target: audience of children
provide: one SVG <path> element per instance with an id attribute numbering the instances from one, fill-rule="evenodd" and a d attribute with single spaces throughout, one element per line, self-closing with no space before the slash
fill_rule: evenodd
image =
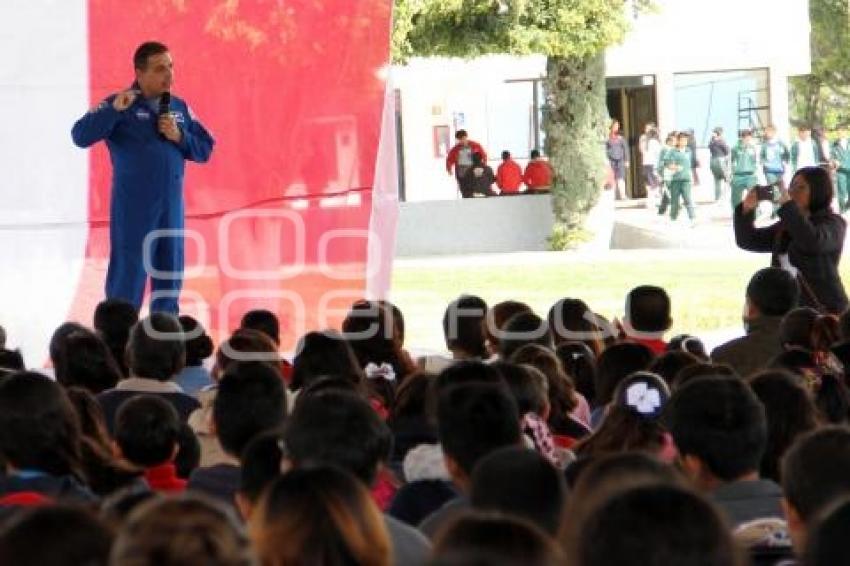
<path id="1" fill-rule="evenodd" d="M 352 306 L 339 331 L 329 329 L 302 336 L 291 365 L 280 357 L 280 327 L 273 313 L 253 310 L 216 349 L 198 320 L 155 312 L 141 321 L 120 302 L 106 301 L 97 308 L 97 331 L 74 322 L 61 325 L 51 339 L 52 372 L 26 371 L 10 349 L 0 351 L 0 563 L 31 565 L 156 565 L 163 564 L 280 565 L 650 565 L 841 564 L 850 525 L 850 394 L 845 367 L 850 320 L 799 308 L 798 283 L 780 269 L 757 271 L 745 290 L 745 336 L 715 349 L 709 357 L 697 336 L 666 337 L 674 308 L 662 288 L 641 285 L 628 293 L 621 322 L 610 325 L 578 299 L 560 299 L 543 319 L 526 304 L 513 300 L 489 306 L 480 296 L 464 295 L 449 304 L 442 323 L 449 355 L 413 359 L 405 349 L 403 313 L 387 301 L 360 301 Z M 203 361 L 216 354 L 209 373 Z"/>

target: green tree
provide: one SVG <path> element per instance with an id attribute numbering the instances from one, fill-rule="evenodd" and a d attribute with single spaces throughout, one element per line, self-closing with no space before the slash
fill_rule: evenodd
<path id="1" fill-rule="evenodd" d="M 411 56 L 475 57 L 488 54 L 547 55 L 546 104 L 542 126 L 546 134 L 546 151 L 555 172 L 553 201 L 556 223 L 553 229 L 552 244 L 555 249 L 564 248 L 575 232 L 581 229 L 585 216 L 596 202 L 604 180 L 605 160 L 603 145 L 608 119 L 605 101 L 604 49 L 622 40 L 628 26 L 626 0 L 395 0 L 393 51 L 396 62 Z M 645 7 L 649 0 L 639 0 L 628 4 Z"/>
<path id="2" fill-rule="evenodd" d="M 847 0 L 810 0 L 811 40 L 811 74 L 791 79 L 792 121 L 798 124 L 804 123 L 823 126 L 829 129 L 850 126 L 850 11 Z"/>

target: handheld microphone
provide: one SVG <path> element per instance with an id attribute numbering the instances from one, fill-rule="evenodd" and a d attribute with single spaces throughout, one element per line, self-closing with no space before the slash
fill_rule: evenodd
<path id="1" fill-rule="evenodd" d="M 166 91 L 161 94 L 159 102 L 159 117 L 160 117 L 170 114 L 170 108 L 171 96 L 169 91 Z M 161 139 L 166 139 L 164 134 L 160 133 Z"/>

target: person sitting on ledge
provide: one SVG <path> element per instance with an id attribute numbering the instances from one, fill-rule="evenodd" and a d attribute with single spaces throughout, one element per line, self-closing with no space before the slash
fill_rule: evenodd
<path id="1" fill-rule="evenodd" d="M 486 164 L 485 157 L 482 153 L 476 152 L 472 158 L 472 166 L 460 181 L 460 189 L 463 198 L 473 198 L 477 193 L 487 197 L 498 194 L 491 188 L 496 179 L 495 175 L 491 167 Z"/>
<path id="2" fill-rule="evenodd" d="M 501 192 L 500 196 L 507 196 L 519 194 L 519 190 L 523 180 L 523 172 L 519 165 L 513 160 L 510 151 L 503 151 L 501 155 L 502 159 L 502 163 L 498 166 L 496 173 L 496 183 Z"/>
<path id="3" fill-rule="evenodd" d="M 546 160 L 542 158 L 539 150 L 535 149 L 530 154 L 531 160 L 527 165 L 523 176 L 523 180 L 527 187 L 527 194 L 537 194 L 548 193 L 551 189 L 553 174 L 552 167 Z"/>

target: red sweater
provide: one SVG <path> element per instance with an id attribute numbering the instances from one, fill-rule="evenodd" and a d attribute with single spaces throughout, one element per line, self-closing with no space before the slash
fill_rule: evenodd
<path id="1" fill-rule="evenodd" d="M 157 492 L 174 493 L 183 492 L 186 488 L 187 481 L 182 479 L 177 476 L 175 464 L 169 462 L 144 470 L 144 476 L 146 481 L 151 489 Z"/>
<path id="2" fill-rule="evenodd" d="M 552 169 L 548 162 L 541 160 L 534 160 L 529 162 L 526 167 L 523 180 L 529 189 L 549 188 L 552 184 Z"/>
<path id="3" fill-rule="evenodd" d="M 458 143 L 448 153 L 446 160 L 446 168 L 449 173 L 452 173 L 452 168 L 456 165 L 460 151 L 463 146 L 462 144 Z M 474 141 L 469 140 L 468 145 L 473 154 L 477 153 L 481 154 L 483 164 L 487 164 L 487 154 L 481 145 Z"/>
<path id="4" fill-rule="evenodd" d="M 517 193 L 523 181 L 522 169 L 513 159 L 509 159 L 501 164 L 497 167 L 496 180 L 497 185 L 502 192 L 509 193 Z"/>

